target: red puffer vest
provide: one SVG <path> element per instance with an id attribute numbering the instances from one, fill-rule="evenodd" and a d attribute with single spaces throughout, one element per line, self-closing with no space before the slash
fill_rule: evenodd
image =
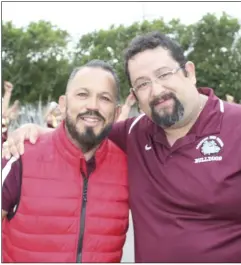
<path id="1" fill-rule="evenodd" d="M 22 157 L 22 181 L 20 202 L 13 217 L 10 221 L 5 219 L 3 223 L 3 262 L 121 262 L 122 250 L 125 241 L 128 224 L 128 212 L 129 214 L 126 158 L 123 152 L 109 140 L 105 140 L 95 154 L 96 168 L 90 176 L 86 177 L 86 163 L 82 153 L 67 139 L 63 122 L 54 132 L 41 136 L 35 145 L 27 143 L 25 147 L 25 153 Z"/>

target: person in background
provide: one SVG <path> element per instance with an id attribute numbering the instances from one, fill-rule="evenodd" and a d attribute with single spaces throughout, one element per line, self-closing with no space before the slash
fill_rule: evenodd
<path id="1" fill-rule="evenodd" d="M 2 144 L 7 140 L 8 134 L 8 130 L 9 120 L 3 117 L 2 118 L 2 133 L 1 131 L 2 139 Z"/>
<path id="2" fill-rule="evenodd" d="M 13 89 L 13 86 L 11 82 L 5 81 L 4 84 L 4 91 L 5 91 L 4 95 L 2 99 L 2 143 L 6 141 L 8 133 L 8 128 L 11 122 L 17 119 L 19 115 L 20 111 L 20 104 L 18 100 L 15 100 L 12 106 L 9 106 Z"/>
<path id="3" fill-rule="evenodd" d="M 235 103 L 234 97 L 228 94 L 226 94 L 226 101 L 230 103 Z"/>
<path id="4" fill-rule="evenodd" d="M 13 104 L 13 105 L 10 106 L 5 113 L 5 116 L 9 118 L 10 122 L 16 120 L 18 117 L 20 113 L 20 107 L 21 109 L 20 102 L 19 100 L 15 100 Z"/>
<path id="5" fill-rule="evenodd" d="M 50 103 L 46 114 L 45 117 L 45 121 L 47 125 L 48 128 L 56 128 L 61 122 L 63 118 L 62 117 L 62 116 L 58 103 L 57 103 L 53 101 L 53 102 Z"/>
<path id="6" fill-rule="evenodd" d="M 2 143 L 6 141 L 7 137 L 8 126 L 9 124 L 9 120 L 6 114 L 7 111 L 9 107 L 9 105 L 11 98 L 13 87 L 13 86 L 10 82 L 6 81 L 4 81 L 4 95 L 2 99 Z"/>
<path id="7" fill-rule="evenodd" d="M 2 160 L 2 178 L 3 182 L 2 195 L 2 232 L 3 236 L 2 247 L 3 262 L 41 262 L 45 263 L 58 262 L 98 262 L 120 262 L 127 232 L 129 211 L 126 156 L 123 151 L 107 138 L 113 123 L 119 115 L 119 80 L 111 66 L 101 60 L 94 60 L 79 68 L 74 69 L 68 81 L 65 95 L 59 98 L 59 106 L 64 119 L 56 129 L 41 137 L 35 145 L 26 142 L 25 154 L 18 159 Z"/>
<path id="8" fill-rule="evenodd" d="M 4 95 L 2 99 L 2 114 L 3 116 L 6 115 L 6 111 L 8 110 L 10 102 L 13 89 L 13 87 L 12 83 L 8 82 L 9 81 L 4 81 Z"/>

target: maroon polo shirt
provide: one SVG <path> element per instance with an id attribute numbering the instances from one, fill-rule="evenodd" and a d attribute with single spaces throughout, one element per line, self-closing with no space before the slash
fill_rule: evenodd
<path id="1" fill-rule="evenodd" d="M 225 103 L 217 98 L 210 89 L 202 89 L 200 92 L 209 96 L 207 103 L 194 126 L 186 136 L 178 140 L 171 148 L 168 143 L 164 131 L 145 116 L 140 115 L 138 118 L 134 118 L 115 124 L 109 138 L 122 148 L 128 154 L 129 194 L 133 220 L 135 244 L 135 262 L 241 262 L 241 106 Z"/>

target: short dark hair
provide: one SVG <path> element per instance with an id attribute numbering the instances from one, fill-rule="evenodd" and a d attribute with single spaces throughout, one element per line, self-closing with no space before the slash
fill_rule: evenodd
<path id="1" fill-rule="evenodd" d="M 130 86 L 131 84 L 130 75 L 128 67 L 128 64 L 129 60 L 137 54 L 146 50 L 150 49 L 154 49 L 160 46 L 161 47 L 170 51 L 171 56 L 178 62 L 181 67 L 185 67 L 184 66 L 187 61 L 184 55 L 184 54 L 183 50 L 179 44 L 170 38 L 166 35 L 160 33 L 160 32 L 154 31 L 156 32 L 151 32 L 144 35 L 140 35 L 136 37 L 132 40 L 127 48 L 124 52 L 124 62 L 125 72 L 127 76 Z M 186 71 L 184 70 L 185 75 L 186 75 Z"/>
<path id="2" fill-rule="evenodd" d="M 74 68 L 74 70 L 72 71 L 68 80 L 68 83 L 74 78 L 79 71 L 80 70 L 85 67 L 98 68 L 100 68 L 110 73 L 111 73 L 114 78 L 116 84 L 117 92 L 117 100 L 119 103 L 120 99 L 120 81 L 117 74 L 112 66 L 107 62 L 102 60 L 96 59 L 95 59 L 88 62 L 84 65 L 79 67 Z"/>

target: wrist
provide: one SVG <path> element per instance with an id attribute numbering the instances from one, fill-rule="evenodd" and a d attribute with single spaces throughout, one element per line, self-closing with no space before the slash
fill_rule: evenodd
<path id="1" fill-rule="evenodd" d="M 122 111 L 130 111 L 131 110 L 131 106 L 130 106 L 126 104 L 125 103 L 122 107 Z"/>
<path id="2" fill-rule="evenodd" d="M 12 93 L 12 91 L 10 91 L 6 90 L 5 93 L 7 95 L 11 95 Z"/>

